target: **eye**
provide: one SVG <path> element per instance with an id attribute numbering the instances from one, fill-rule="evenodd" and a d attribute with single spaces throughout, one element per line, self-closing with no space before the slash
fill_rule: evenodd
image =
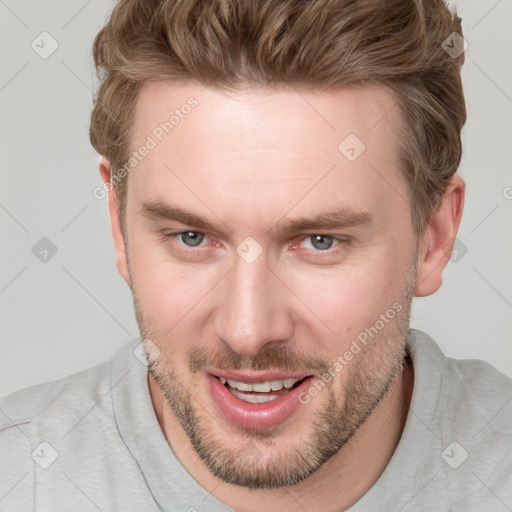
<path id="1" fill-rule="evenodd" d="M 205 234 L 199 232 L 191 231 L 183 231 L 185 232 L 176 233 L 175 236 L 185 245 L 191 247 L 195 247 L 200 246 L 205 239 Z"/>
<path id="2" fill-rule="evenodd" d="M 165 250 L 168 251 L 171 256 L 184 261 L 201 261 L 209 259 L 213 256 L 213 250 L 222 248 L 222 243 L 214 237 L 206 233 L 192 230 L 183 230 L 181 231 L 170 232 L 161 231 L 159 234 L 160 241 L 163 242 Z"/>
<path id="3" fill-rule="evenodd" d="M 304 239 L 299 245 L 300 246 L 310 249 L 312 248 L 318 251 L 325 251 L 332 248 L 336 243 L 339 243 L 339 241 L 333 237 L 328 235 L 317 234 L 313 234 Z M 310 246 L 306 245 L 305 247 L 303 244 L 309 242 Z"/>

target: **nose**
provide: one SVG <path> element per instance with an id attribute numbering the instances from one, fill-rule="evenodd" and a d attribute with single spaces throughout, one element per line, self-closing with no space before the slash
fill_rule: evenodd
<path id="1" fill-rule="evenodd" d="M 226 277 L 220 294 L 215 316 L 215 327 L 216 335 L 226 343 L 235 351 L 241 355 L 254 356 L 268 343 L 281 342 L 291 339 L 294 329 L 294 324 L 290 306 L 290 293 L 276 275 L 267 266 L 266 260 L 262 254 L 255 262 L 248 263 L 238 256 L 231 271 Z"/>

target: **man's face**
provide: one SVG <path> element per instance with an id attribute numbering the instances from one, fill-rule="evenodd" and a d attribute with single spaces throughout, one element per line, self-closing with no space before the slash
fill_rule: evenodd
<path id="1" fill-rule="evenodd" d="M 129 175 L 126 216 L 129 252 L 129 273 L 141 335 L 160 351 L 150 369 L 174 414 L 210 471 L 223 481 L 254 488 L 289 486 L 309 476 L 345 445 L 380 402 L 401 369 L 415 279 L 416 238 L 412 229 L 408 190 L 398 161 L 398 113 L 392 98 L 383 90 L 369 87 L 318 93 L 299 91 L 227 93 L 200 85 L 146 84 L 138 99 L 132 144 L 134 150 L 147 143 L 149 135 L 156 144 Z M 178 110 L 168 134 L 156 128 Z M 195 98 L 193 108 L 182 108 L 190 97 Z"/>

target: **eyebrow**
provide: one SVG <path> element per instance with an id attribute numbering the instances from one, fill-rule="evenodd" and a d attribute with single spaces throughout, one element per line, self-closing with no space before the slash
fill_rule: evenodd
<path id="1" fill-rule="evenodd" d="M 206 231 L 217 231 L 220 229 L 205 218 L 201 216 L 172 205 L 166 203 L 162 201 L 145 201 L 142 206 L 141 211 L 144 216 L 158 220 L 171 220 L 196 227 Z"/>
<path id="2" fill-rule="evenodd" d="M 371 222 L 374 218 L 369 212 L 361 211 L 350 208 L 340 208 L 325 212 L 310 218 L 294 218 L 278 221 L 276 225 L 269 230 L 270 234 L 277 234 L 288 235 L 299 232 L 308 232 L 321 233 L 326 230 L 341 229 L 360 226 Z M 163 201 L 144 201 L 141 210 L 144 216 L 158 220 L 173 220 L 206 231 L 213 231 L 220 232 L 221 228 L 203 217 Z"/>
<path id="3" fill-rule="evenodd" d="M 321 233 L 326 230 L 343 229 L 360 226 L 369 223 L 373 220 L 373 216 L 368 212 L 356 210 L 351 208 L 340 208 L 324 212 L 312 218 L 305 218 L 287 219 L 283 221 L 279 221 L 277 225 L 272 231 L 277 231 L 284 234 L 288 234 L 298 232 L 306 232 Z"/>

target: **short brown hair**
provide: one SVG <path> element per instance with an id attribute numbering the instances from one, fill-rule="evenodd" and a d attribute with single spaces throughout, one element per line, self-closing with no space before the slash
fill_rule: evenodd
<path id="1" fill-rule="evenodd" d="M 185 82 L 192 81 L 234 90 L 249 87 L 273 88 L 291 86 L 304 89 L 333 89 L 356 84 L 381 84 L 391 89 L 403 118 L 401 153 L 405 176 L 409 185 L 413 224 L 420 235 L 460 162 L 462 149 L 461 130 L 467 120 L 460 71 L 465 54 L 455 55 L 444 50 L 448 38 L 452 47 L 462 33 L 459 18 L 440 0 L 120 0 L 94 42 L 94 59 L 100 83 L 90 121 L 90 140 L 95 149 L 110 161 L 112 177 L 116 175 L 129 158 L 132 120 L 138 93 L 146 81 L 167 80 Z M 122 220 L 126 203 L 126 177 L 114 181 Z"/>

